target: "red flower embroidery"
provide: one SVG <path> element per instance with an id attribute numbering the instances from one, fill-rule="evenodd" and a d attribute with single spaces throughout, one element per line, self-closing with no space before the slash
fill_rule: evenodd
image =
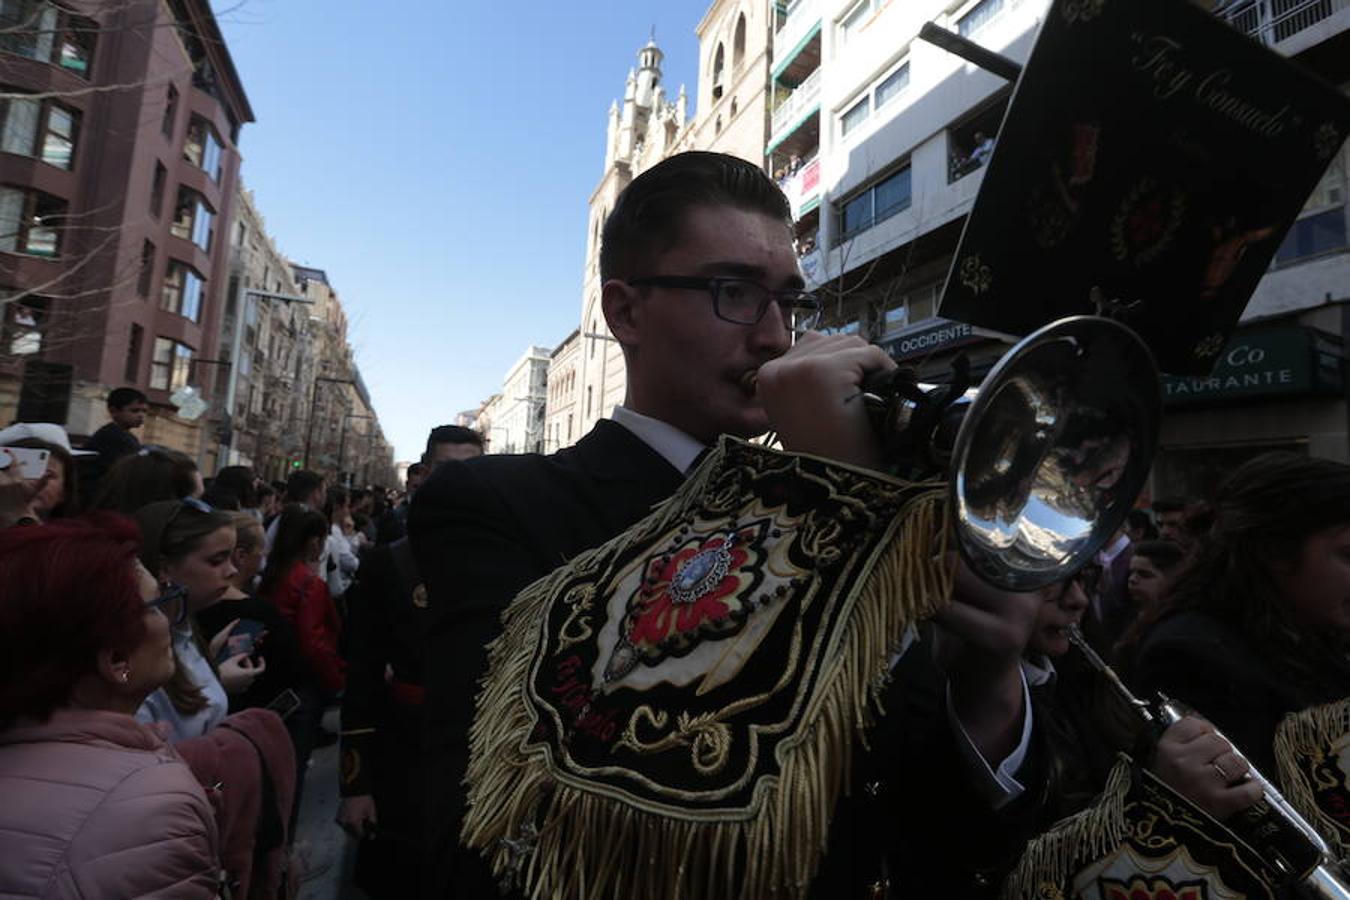
<path id="1" fill-rule="evenodd" d="M 728 618 L 734 609 L 725 599 L 734 594 L 740 582 L 739 570 L 750 560 L 750 554 L 739 542 L 728 548 L 731 561 L 726 573 L 717 584 L 690 603 L 678 603 L 670 592 L 671 584 L 685 563 L 701 553 L 726 546 L 725 536 L 717 536 L 696 547 L 686 547 L 666 559 L 656 558 L 649 562 L 648 575 L 635 606 L 627 642 L 637 647 L 657 647 L 676 636 L 695 633 L 705 622 L 716 622 Z"/>

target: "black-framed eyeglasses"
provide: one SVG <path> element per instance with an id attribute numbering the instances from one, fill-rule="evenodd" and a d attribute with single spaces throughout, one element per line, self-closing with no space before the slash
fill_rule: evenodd
<path id="1" fill-rule="evenodd" d="M 649 286 L 706 291 L 712 299 L 714 312 L 719 318 L 735 324 L 756 325 L 762 320 L 771 303 L 777 303 L 782 311 L 784 321 L 790 331 L 803 332 L 815 327 L 821 315 L 821 302 L 814 292 L 794 289 L 772 290 L 750 279 L 725 276 L 681 276 L 671 275 L 642 277 L 628 280 L 628 284 L 636 287 Z"/>
<path id="2" fill-rule="evenodd" d="M 163 587 L 158 596 L 146 602 L 147 609 L 159 609 L 168 618 L 172 625 L 179 625 L 187 620 L 189 590 L 181 584 L 169 583 Z"/>

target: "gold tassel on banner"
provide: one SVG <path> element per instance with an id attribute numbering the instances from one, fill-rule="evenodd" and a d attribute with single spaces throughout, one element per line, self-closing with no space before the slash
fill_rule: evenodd
<path id="1" fill-rule="evenodd" d="M 489 649 L 489 669 L 478 698 L 467 776 L 469 807 L 461 842 L 486 854 L 497 877 L 535 900 L 608 897 L 679 898 L 804 897 L 827 844 L 830 813 L 848 786 L 853 747 L 875 720 L 890 662 L 908 629 L 946 605 L 954 573 L 948 557 L 950 528 L 943 484 L 908 484 L 877 474 L 725 439 L 679 492 L 633 528 L 525 589 L 503 614 L 503 633 Z M 761 476 L 799 478 L 813 486 L 828 481 L 817 473 L 826 466 L 845 487 L 841 502 L 871 514 L 868 497 L 887 512 L 862 543 L 846 546 L 849 580 L 836 595 L 806 592 L 802 604 L 837 602 L 837 613 L 823 621 L 824 638 L 795 722 L 774 749 L 775 774 L 757 777 L 750 802 L 741 808 L 705 812 L 644 801 L 613 785 L 566 767 L 556 746 L 538 738 L 540 722 L 530 687 L 549 648 L 549 617 L 584 578 L 602 590 L 613 585 L 614 569 L 702 511 L 727 509 L 732 520 L 745 504 L 727 491 Z M 801 608 L 784 606 L 784 615 L 802 615 Z"/>
<path id="2" fill-rule="evenodd" d="M 1350 697 L 1339 701 L 1288 715 L 1280 724 L 1275 735 L 1274 749 L 1284 797 L 1321 835 L 1338 858 L 1350 861 L 1350 834 L 1317 802 L 1317 790 L 1339 792 L 1343 798 L 1350 799 L 1350 779 L 1339 766 L 1338 752 L 1345 753 L 1350 741 Z"/>
<path id="3" fill-rule="evenodd" d="M 1121 755 L 1108 777 L 1104 790 L 1091 807 L 1065 819 L 1029 843 L 1017 866 L 1006 880 L 1001 894 L 1002 900 L 1043 900 L 1047 895 L 1044 891 L 1046 884 L 1058 889 L 1073 873 L 1074 866 L 1085 856 L 1102 856 L 1122 844 L 1126 837 L 1125 802 L 1131 788 L 1133 763 L 1127 756 Z"/>

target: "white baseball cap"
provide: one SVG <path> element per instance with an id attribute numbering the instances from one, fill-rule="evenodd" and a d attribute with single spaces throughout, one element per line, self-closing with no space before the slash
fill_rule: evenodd
<path id="1" fill-rule="evenodd" d="M 52 423 L 20 423 L 0 430 L 0 446 L 6 446 L 22 440 L 38 440 L 61 448 L 74 457 L 98 455 L 96 451 L 81 450 L 73 449 L 65 429 L 59 425 Z"/>

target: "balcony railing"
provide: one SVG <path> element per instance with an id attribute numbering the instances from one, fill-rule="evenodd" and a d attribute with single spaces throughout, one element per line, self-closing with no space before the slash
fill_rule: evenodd
<path id="1" fill-rule="evenodd" d="M 821 0 L 798 0 L 788 4 L 787 17 L 782 27 L 775 32 L 773 50 L 776 63 L 782 61 L 785 55 L 791 54 L 806 37 L 812 28 L 821 21 Z"/>
<path id="2" fill-rule="evenodd" d="M 1267 45 L 1277 44 L 1343 10 L 1350 9 L 1350 0 L 1237 0 L 1216 13 L 1229 23 L 1235 28 Z"/>
<path id="3" fill-rule="evenodd" d="M 776 140 L 786 128 L 793 126 L 801 116 L 819 102 L 822 69 L 818 69 L 782 101 L 772 114 L 772 132 Z"/>

